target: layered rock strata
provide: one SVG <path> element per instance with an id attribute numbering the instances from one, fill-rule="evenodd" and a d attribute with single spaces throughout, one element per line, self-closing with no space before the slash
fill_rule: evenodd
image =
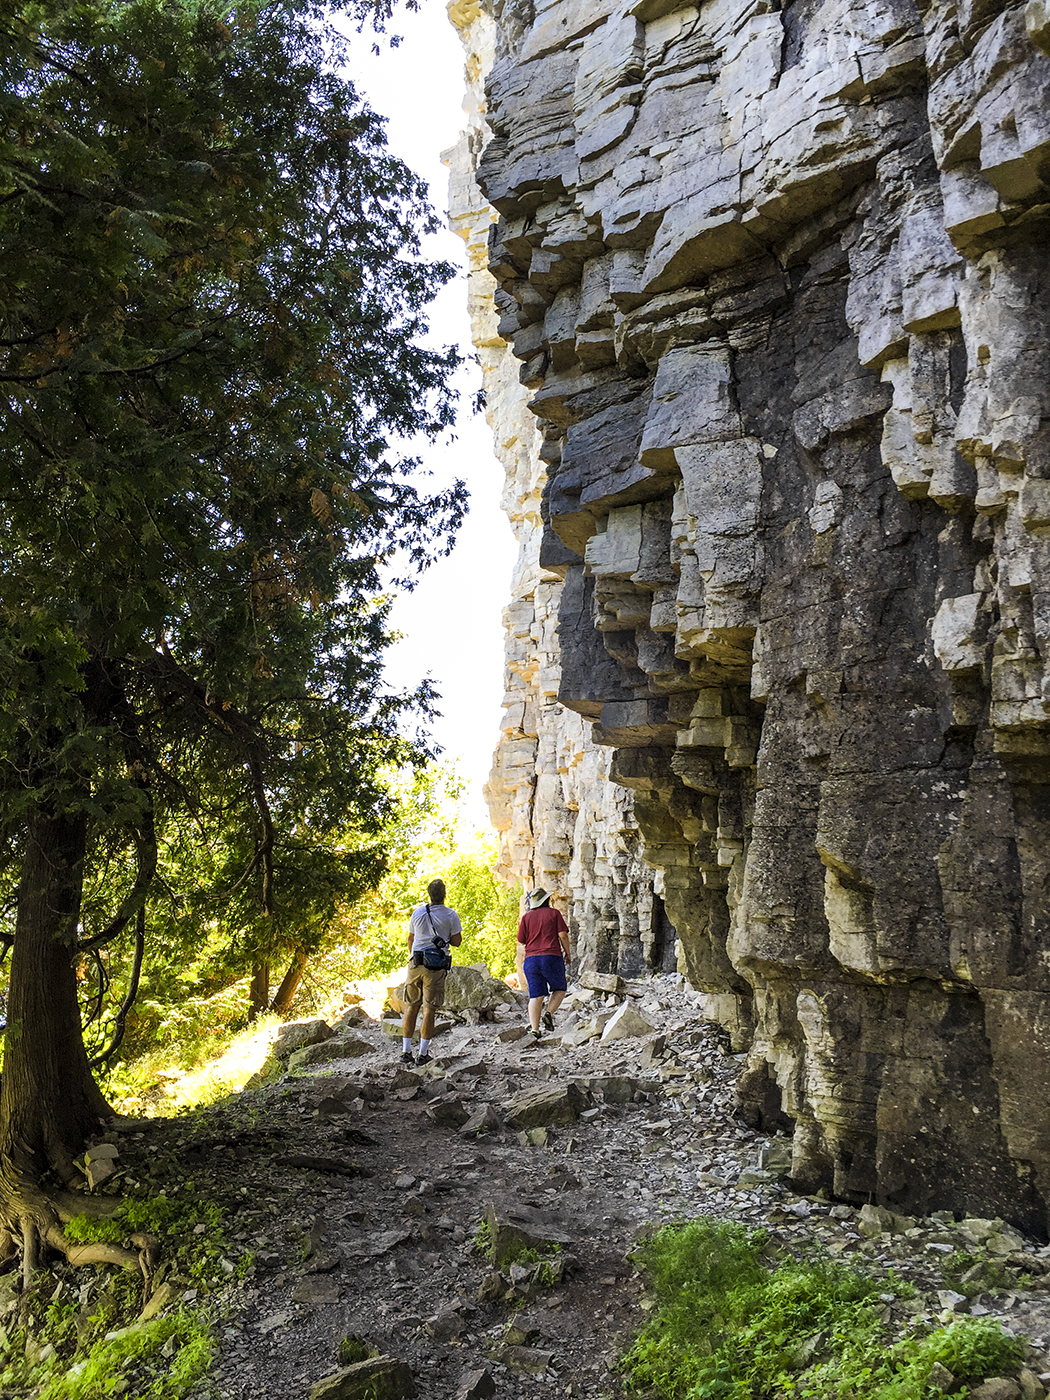
<path id="1" fill-rule="evenodd" d="M 451 169 L 450 210 L 452 224 L 469 249 L 469 307 L 496 454 L 506 472 L 503 502 L 520 548 L 504 619 L 506 631 L 506 690 L 500 740 L 486 793 L 493 822 L 501 836 L 499 872 L 506 882 L 549 889 L 568 916 L 579 966 L 631 975 L 675 967 L 677 940 L 661 899 L 662 877 L 643 857 L 632 792 L 610 779 L 611 749 L 593 742 L 590 722 L 559 700 L 561 678 L 558 624 L 563 584 L 560 574 L 540 564 L 542 495 L 548 483 L 541 436 L 511 345 L 499 334 L 495 281 L 488 268 L 490 229 L 498 216 L 481 193 L 474 177 L 477 160 L 489 136 L 482 79 L 494 60 L 495 24 L 472 0 L 449 7 L 467 48 L 467 131 L 447 158 Z"/>
<path id="2" fill-rule="evenodd" d="M 741 1102 L 752 1123 L 791 1129 L 795 1182 L 909 1212 L 944 1206 L 1002 1215 L 1045 1234 L 1050 1180 L 1050 679 L 1050 20 L 1044 0 L 1021 4 L 736 0 L 492 0 L 491 12 L 472 11 L 477 75 L 487 74 L 473 142 L 477 181 L 496 217 L 488 236 L 500 341 L 513 345 L 545 467 L 536 568 L 557 601 L 557 705 L 589 722 L 615 781 L 631 792 L 645 861 L 657 869 L 689 977 L 750 1053 Z"/>

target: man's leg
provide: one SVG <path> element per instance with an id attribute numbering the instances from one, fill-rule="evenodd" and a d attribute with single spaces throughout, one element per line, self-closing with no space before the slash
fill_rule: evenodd
<path id="1" fill-rule="evenodd" d="M 433 1035 L 437 1010 L 443 1005 L 446 974 L 444 970 L 425 970 L 422 977 L 423 998 L 422 1007 L 422 1017 L 420 1025 L 420 1057 L 426 1061 L 429 1057 L 429 1045 Z"/>
<path id="2" fill-rule="evenodd" d="M 410 967 L 404 990 L 405 1009 L 403 1013 L 402 1026 L 403 1057 L 411 1054 L 411 1042 L 415 1029 L 417 1017 L 422 1000 L 422 987 L 418 969 Z"/>
<path id="3" fill-rule="evenodd" d="M 548 1012 L 552 1017 L 562 1002 L 566 994 L 566 990 L 556 990 L 551 993 L 549 998 L 547 1008 Z"/>
<path id="4" fill-rule="evenodd" d="M 544 996 L 530 998 L 528 1005 L 529 1019 L 531 1028 L 534 1032 L 538 1032 L 540 1028 L 540 1020 L 544 1005 Z"/>

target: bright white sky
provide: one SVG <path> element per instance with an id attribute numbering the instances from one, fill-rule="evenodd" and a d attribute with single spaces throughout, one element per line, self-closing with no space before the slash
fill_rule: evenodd
<path id="1" fill-rule="evenodd" d="M 474 368 L 463 380 L 455 441 L 426 451 L 426 465 L 439 483 L 464 478 L 471 493 L 470 513 L 462 527 L 453 554 L 430 567 L 413 593 L 397 599 L 394 625 L 404 638 L 389 655 L 388 677 L 395 688 L 414 687 L 424 675 L 431 674 L 442 697 L 433 735 L 471 787 L 464 814 L 469 825 L 489 826 L 481 791 L 499 735 L 503 681 L 502 610 L 509 600 L 510 575 L 516 551 L 510 526 L 498 503 L 504 478 L 483 416 L 474 416 L 470 405 L 481 378 Z M 418 14 L 399 13 L 390 29 L 403 37 L 395 50 L 380 38 L 380 55 L 371 54 L 371 35 L 355 36 L 356 57 L 348 74 L 373 109 L 386 117 L 390 149 L 429 183 L 432 203 L 443 214 L 447 207 L 447 173 L 439 154 L 454 144 L 466 122 L 462 111 L 464 51 L 446 15 L 444 0 L 422 0 Z M 431 316 L 434 338 L 441 343 L 458 343 L 466 355 L 472 355 L 464 273 L 444 290 Z M 429 252 L 465 268 L 465 245 L 459 237 L 446 231 L 430 241 Z"/>

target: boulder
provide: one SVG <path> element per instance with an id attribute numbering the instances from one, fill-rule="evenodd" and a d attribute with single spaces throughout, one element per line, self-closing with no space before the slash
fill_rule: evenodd
<path id="1" fill-rule="evenodd" d="M 446 979 L 444 1009 L 451 1013 L 461 1014 L 470 1011 L 477 1011 L 483 1019 L 490 1017 L 497 1007 L 515 1001 L 518 997 L 504 982 L 494 978 L 484 963 L 467 966 L 452 966 Z"/>
<path id="2" fill-rule="evenodd" d="M 413 1400 L 417 1393 L 411 1370 L 405 1363 L 390 1357 L 376 1357 L 357 1363 L 319 1381 L 309 1390 L 309 1400 Z"/>
<path id="3" fill-rule="evenodd" d="M 526 1250 L 547 1251 L 554 1245 L 563 1247 L 572 1243 L 572 1238 L 554 1224 L 547 1213 L 522 1205 L 503 1206 L 489 1202 L 484 1208 L 484 1216 L 489 1228 L 491 1257 L 497 1266 L 515 1258 Z"/>
<path id="4" fill-rule="evenodd" d="M 439 1125 L 460 1128 L 467 1122 L 470 1116 L 469 1111 L 465 1109 L 460 1099 L 455 1096 L 442 1096 L 431 1101 L 424 1111 L 427 1117 Z"/>
<path id="5" fill-rule="evenodd" d="M 375 1047 L 368 1042 L 355 1037 L 340 1037 L 331 1038 L 319 1043 L 312 1044 L 294 1052 L 288 1059 L 288 1069 L 292 1071 L 305 1069 L 311 1066 L 348 1058 L 354 1058 L 374 1052 Z"/>
<path id="6" fill-rule="evenodd" d="M 606 1076 L 580 1077 L 572 1081 L 580 1090 L 608 1103 L 625 1104 L 633 1101 L 635 1093 L 646 1088 L 646 1081 L 642 1079 L 612 1075 Z"/>
<path id="7" fill-rule="evenodd" d="M 654 1034 L 655 1028 L 628 1003 L 624 1003 L 609 1020 L 601 1034 L 602 1043 L 629 1038 L 638 1038 Z"/>
<path id="8" fill-rule="evenodd" d="M 768 1145 L 761 1150 L 759 1161 L 759 1165 L 761 1169 L 780 1175 L 787 1174 L 791 1171 L 793 1147 L 792 1140 L 786 1137 L 778 1137 L 771 1140 Z"/>
<path id="9" fill-rule="evenodd" d="M 606 1011 L 580 1022 L 562 1036 L 562 1043 L 567 1046 L 578 1046 L 586 1043 L 601 1036 L 606 1026 L 616 1013 L 615 1011 Z"/>
<path id="10" fill-rule="evenodd" d="M 959 1232 L 967 1243 L 974 1246 L 982 1246 L 990 1236 L 998 1233 L 1003 1227 L 1002 1220 L 967 1216 L 957 1226 Z"/>
<path id="11" fill-rule="evenodd" d="M 1018 1375 L 1018 1381 L 1024 1400 L 1045 1400 L 1046 1391 L 1044 1386 L 1035 1373 L 1026 1367 L 1022 1367 Z"/>
<path id="12" fill-rule="evenodd" d="M 359 1005 L 353 1005 L 345 1011 L 332 1022 L 332 1030 L 337 1033 L 348 1030 L 359 1028 L 375 1024 L 373 1019 L 369 1017 Z"/>
<path id="13" fill-rule="evenodd" d="M 333 1031 L 323 1019 L 285 1023 L 280 1027 L 275 1041 L 270 1053 L 279 1059 L 285 1059 L 297 1050 L 320 1043 L 332 1037 Z"/>
<path id="14" fill-rule="evenodd" d="M 549 1146 L 552 1140 L 551 1134 L 547 1127 L 534 1127 L 518 1132 L 518 1141 L 522 1147 L 534 1147 L 545 1148 Z"/>
<path id="15" fill-rule="evenodd" d="M 292 1292 L 293 1301 L 304 1304 L 324 1306 L 328 1306 L 338 1303 L 340 1296 L 340 1289 L 338 1283 L 328 1275 L 314 1274 L 302 1278 L 295 1286 Z"/>
<path id="16" fill-rule="evenodd" d="M 103 1143 L 87 1149 L 82 1160 L 82 1168 L 85 1174 L 89 1188 L 94 1189 L 116 1174 L 117 1170 L 118 1149 L 112 1144 Z"/>
<path id="17" fill-rule="evenodd" d="M 512 1026 L 502 1029 L 496 1036 L 496 1042 L 500 1044 L 508 1044 L 513 1043 L 522 1039 L 526 1036 L 528 1030 L 523 1026 Z"/>
<path id="18" fill-rule="evenodd" d="M 491 1269 L 484 1276 L 478 1289 L 477 1296 L 477 1301 L 483 1305 L 490 1305 L 502 1301 L 508 1290 L 507 1282 L 499 1270 Z"/>
<path id="19" fill-rule="evenodd" d="M 487 1062 L 483 1059 L 469 1059 L 458 1062 L 444 1061 L 447 1076 L 451 1079 L 458 1079 L 479 1078 L 487 1076 L 488 1070 Z"/>
<path id="20" fill-rule="evenodd" d="M 655 1037 L 644 1045 L 640 1057 L 640 1062 L 643 1068 L 652 1068 L 659 1064 L 666 1054 L 666 1036 L 660 1035 Z"/>
<path id="21" fill-rule="evenodd" d="M 521 1092 L 513 1097 L 504 1107 L 503 1119 L 509 1127 L 520 1130 L 528 1128 L 575 1122 L 584 1103 L 584 1095 L 576 1083 L 570 1082 Z"/>
<path id="22" fill-rule="evenodd" d="M 1025 1241 L 1023 1237 L 1010 1226 L 1003 1225 L 994 1233 L 989 1235 L 985 1242 L 985 1247 L 990 1254 L 999 1258 L 1004 1258 L 1014 1253 L 1023 1251 Z"/>
<path id="23" fill-rule="evenodd" d="M 1019 1400 L 1022 1393 L 1021 1388 L 1015 1379 L 1002 1377 L 987 1379 L 969 1392 L 969 1400 Z"/>
<path id="24" fill-rule="evenodd" d="M 496 1393 L 496 1384 L 490 1372 L 486 1369 L 480 1369 L 469 1373 L 462 1378 L 459 1388 L 456 1393 L 455 1400 L 490 1400 Z"/>
<path id="25" fill-rule="evenodd" d="M 534 1348 L 506 1345 L 498 1348 L 493 1354 L 496 1361 L 511 1370 L 521 1373 L 542 1375 L 553 1363 L 553 1353 Z"/>
<path id="26" fill-rule="evenodd" d="M 884 1233 L 892 1233 L 894 1229 L 894 1220 L 893 1213 L 883 1207 L 868 1203 L 861 1207 L 857 1222 L 857 1228 L 860 1234 L 870 1238 L 874 1238 Z"/>
<path id="27" fill-rule="evenodd" d="M 486 1103 L 479 1107 L 467 1120 L 459 1130 L 462 1137 L 475 1137 L 500 1131 L 502 1127 L 502 1121 L 499 1114 L 491 1103 Z"/>
<path id="28" fill-rule="evenodd" d="M 940 1362 L 935 1362 L 927 1379 L 927 1387 L 942 1394 L 947 1394 L 956 1389 L 956 1384 L 954 1374 Z"/>
<path id="29" fill-rule="evenodd" d="M 592 971 L 585 971 L 579 974 L 578 983 L 582 989 L 604 993 L 610 995 L 622 996 L 626 994 L 626 983 L 623 978 L 615 974 Z"/>
<path id="30" fill-rule="evenodd" d="M 467 1321 L 455 1306 L 449 1305 L 425 1321 L 424 1329 L 428 1335 L 441 1344 L 457 1344 L 467 1329 Z"/>
<path id="31" fill-rule="evenodd" d="M 174 1305 L 180 1299 L 183 1288 L 166 1280 L 154 1290 L 140 1312 L 138 1321 L 143 1322 L 148 1321 L 158 1316 L 167 1308 Z"/>
<path id="32" fill-rule="evenodd" d="M 968 1301 L 965 1295 L 959 1293 L 949 1289 L 942 1289 L 937 1291 L 937 1297 L 941 1309 L 951 1313 L 965 1313 L 968 1309 Z"/>

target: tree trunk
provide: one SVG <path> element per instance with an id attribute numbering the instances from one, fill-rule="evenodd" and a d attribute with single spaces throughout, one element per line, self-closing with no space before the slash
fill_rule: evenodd
<path id="1" fill-rule="evenodd" d="M 266 1012 L 269 1006 L 269 979 L 270 971 L 268 962 L 258 962 L 253 965 L 250 989 L 250 998 L 249 1021 L 253 1021 L 260 1015 Z"/>
<path id="2" fill-rule="evenodd" d="M 307 956 L 301 948 L 296 948 L 290 964 L 270 1006 L 271 1011 L 283 1016 L 287 1014 L 299 985 L 308 960 Z"/>
<path id="3" fill-rule="evenodd" d="M 12 958 L 0 1112 L 0 1220 L 9 1250 L 12 1237 L 23 1239 L 23 1282 L 29 1288 L 44 1245 L 63 1251 L 72 1264 L 109 1262 L 137 1272 L 140 1267 L 139 1253 L 111 1243 L 78 1245 L 66 1239 L 60 1222 L 82 1213 L 99 1214 L 118 1203 L 71 1195 L 40 1184 L 49 1168 L 68 1183 L 81 1181 L 73 1160 L 84 1148 L 85 1140 L 112 1111 L 91 1076 L 83 1040 L 76 982 L 76 946 L 86 844 L 86 817 L 38 811 L 30 818 L 20 882 Z"/>
<path id="4" fill-rule="evenodd" d="M 38 812 L 30 819 L 26 852 L 21 873 L 11 971 L 0 1115 L 0 1158 L 20 1176 L 36 1180 L 51 1166 L 69 1183 L 78 1177 L 72 1161 L 84 1147 L 85 1136 L 97 1128 L 100 1118 L 112 1113 L 90 1073 L 82 1035 L 76 976 L 76 944 L 86 839 L 86 821 L 83 816 Z"/>

